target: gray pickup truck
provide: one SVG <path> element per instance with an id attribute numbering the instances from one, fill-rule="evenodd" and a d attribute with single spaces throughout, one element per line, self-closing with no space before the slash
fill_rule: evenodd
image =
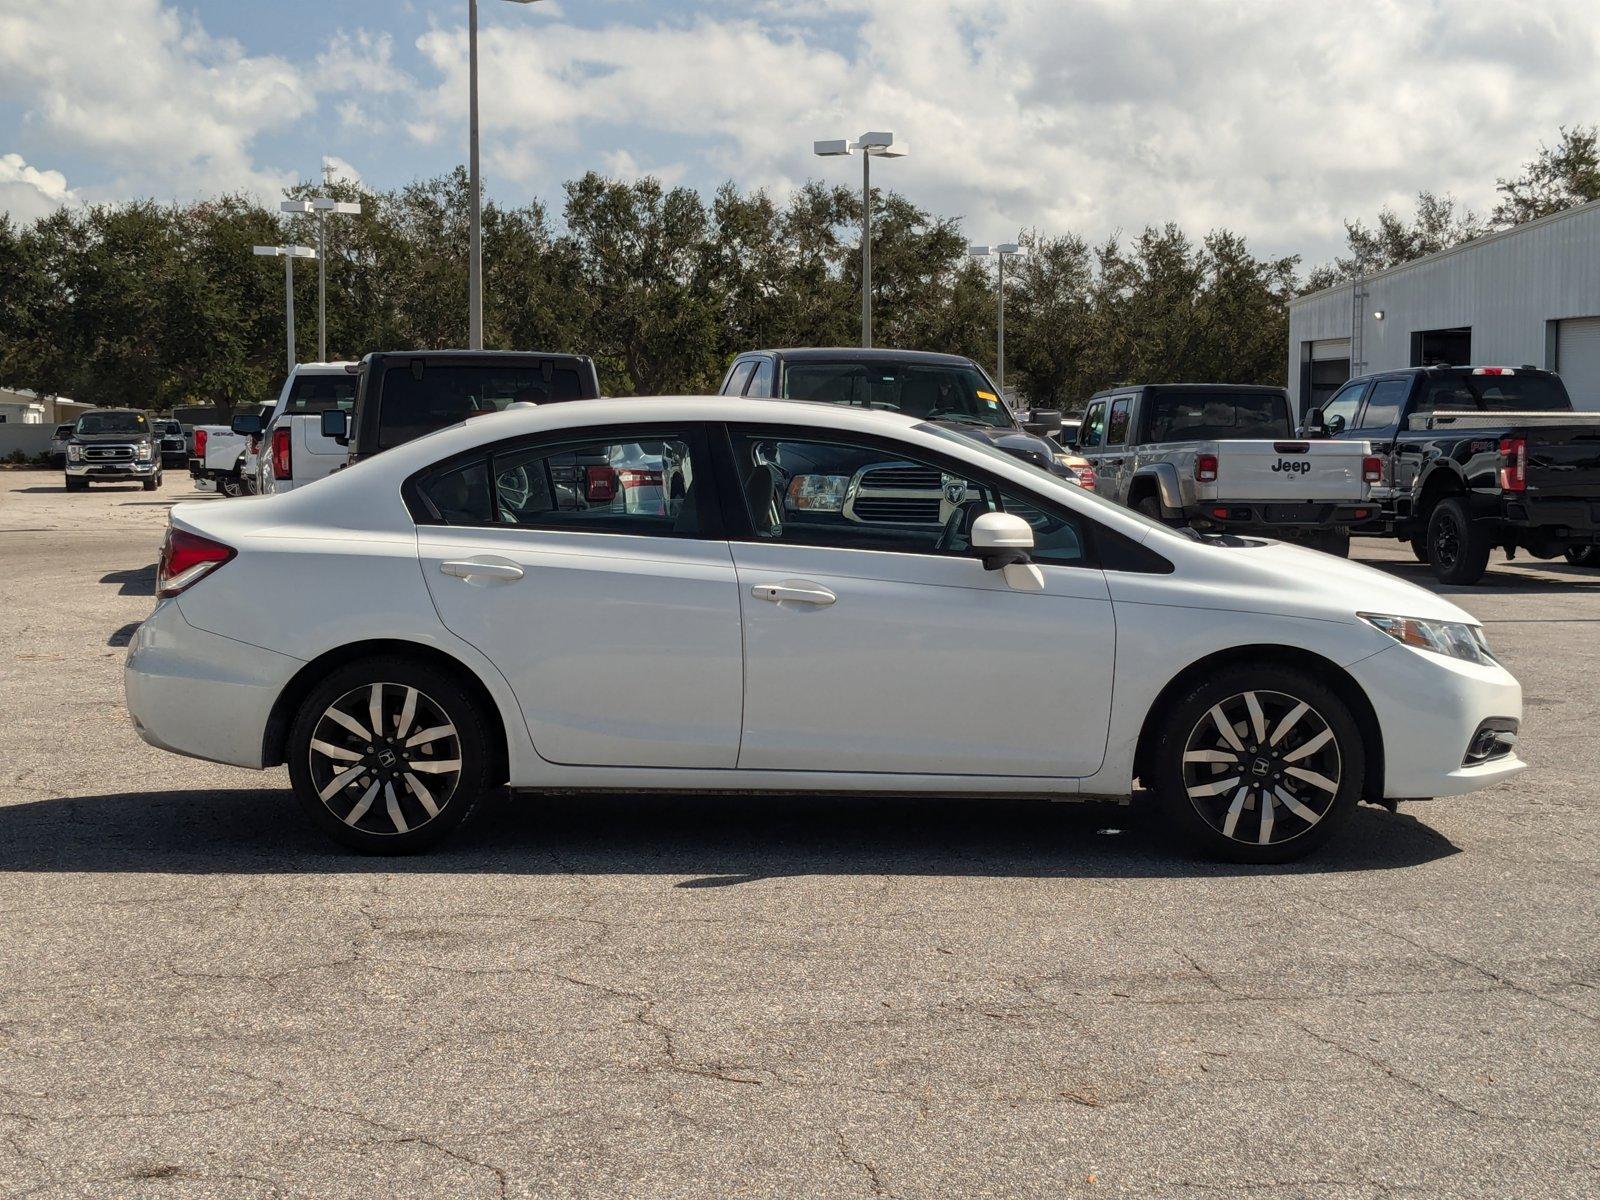
<path id="1" fill-rule="evenodd" d="M 1283 388 L 1227 384 L 1127 385 L 1099 393 L 1089 401 L 1074 444 L 1094 469 L 1097 494 L 1150 515 L 1203 532 L 1247 533 L 1299 541 L 1334 554 L 1348 555 L 1350 528 L 1376 516 L 1369 489 L 1380 476 L 1381 465 L 1365 442 L 1297 439 L 1289 399 Z"/>
<path id="2" fill-rule="evenodd" d="M 145 412 L 134 410 L 96 410 L 80 415 L 65 449 L 65 487 L 67 491 L 87 490 L 91 482 L 139 482 L 147 492 L 159 488 L 162 478 L 162 461 L 158 443 Z"/>

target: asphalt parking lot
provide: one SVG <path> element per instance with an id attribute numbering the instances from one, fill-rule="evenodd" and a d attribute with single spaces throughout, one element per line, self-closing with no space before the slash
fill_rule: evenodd
<path id="1" fill-rule="evenodd" d="M 0 823 L 0 1195 L 313 1196 L 1592 1196 L 1600 1191 L 1600 686 L 1600 572 L 1520 561 L 1451 596 L 1477 615 L 1528 695 L 1522 750 L 1535 767 L 1509 784 L 1462 799 L 1360 811 L 1347 836 L 1309 863 L 1267 870 L 1198 864 L 1172 856 L 1139 811 L 1004 802 L 579 798 L 499 802 L 439 853 L 404 861 L 349 858 L 304 823 L 280 771 L 260 774 L 181 759 L 143 746 L 122 711 L 121 646 L 153 604 L 154 558 L 169 504 L 194 495 L 179 472 L 156 494 L 111 488 L 68 497 L 53 472 L 0 473 L 0 594 L 7 612 L 0 695 L 8 743 Z M 1361 542 L 1356 556 L 1421 583 L 1432 580 L 1399 544 Z"/>

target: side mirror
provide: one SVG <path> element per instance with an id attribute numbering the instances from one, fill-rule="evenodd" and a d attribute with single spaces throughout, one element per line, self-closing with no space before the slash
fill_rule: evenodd
<path id="1" fill-rule="evenodd" d="M 1319 407 L 1311 407 L 1305 414 L 1298 432 L 1301 437 L 1327 437 L 1329 431 L 1324 419 L 1323 410 Z"/>
<path id="2" fill-rule="evenodd" d="M 1033 529 L 1026 521 L 1014 514 L 990 512 L 979 515 L 973 522 L 969 540 L 972 551 L 979 556 L 986 571 L 1002 570 L 1008 586 L 1018 591 L 1041 591 L 1045 580 L 1038 567 L 1032 564 L 1030 552 L 1034 545 Z"/>
<path id="3" fill-rule="evenodd" d="M 320 414 L 320 431 L 323 437 L 330 438 L 340 445 L 348 444 L 349 413 L 342 409 L 327 409 Z"/>
<path id="4" fill-rule="evenodd" d="M 263 431 L 263 423 L 261 417 L 256 414 L 239 414 L 231 417 L 230 428 L 233 433 L 245 436 L 259 436 Z"/>

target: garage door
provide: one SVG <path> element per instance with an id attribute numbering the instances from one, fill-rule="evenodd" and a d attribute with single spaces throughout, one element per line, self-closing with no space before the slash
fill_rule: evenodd
<path id="1" fill-rule="evenodd" d="M 1600 412 L 1600 316 L 1562 320 L 1558 325 L 1557 368 L 1576 408 Z"/>

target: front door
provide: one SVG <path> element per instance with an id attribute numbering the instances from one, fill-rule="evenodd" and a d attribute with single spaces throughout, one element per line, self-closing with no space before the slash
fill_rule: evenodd
<path id="1" fill-rule="evenodd" d="M 436 471 L 419 483 L 419 497 L 436 523 L 418 525 L 420 568 L 444 625 L 491 660 L 513 688 L 539 755 L 558 764 L 640 767 L 734 767 L 737 758 L 742 684 L 740 609 L 732 559 L 695 478 L 705 459 L 698 431 L 613 432 L 596 438 L 511 444 Z"/>
<path id="2" fill-rule="evenodd" d="M 1092 775 L 1104 759 L 1116 635 L 1105 575 L 1088 561 L 1083 530 L 1071 518 L 893 445 L 843 438 L 829 442 L 751 431 L 733 436 L 734 467 L 749 514 L 749 528 L 732 542 L 744 620 L 746 671 L 740 769 L 1072 778 Z M 1019 513 L 1033 524 L 1046 588 L 1037 594 L 1015 591 L 968 552 L 966 534 L 977 514 L 999 508 Z"/>

